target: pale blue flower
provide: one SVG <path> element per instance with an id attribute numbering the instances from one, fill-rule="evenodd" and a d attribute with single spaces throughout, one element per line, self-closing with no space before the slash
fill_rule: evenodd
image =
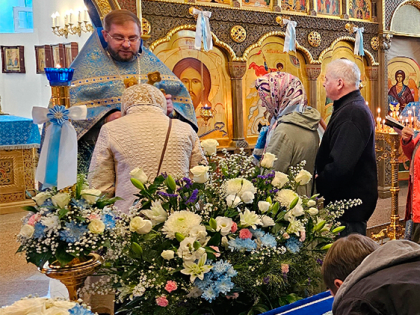
<path id="1" fill-rule="evenodd" d="M 68 311 L 70 315 L 93 315 L 94 313 L 78 304 L 76 304 L 73 308 Z"/>
<path id="2" fill-rule="evenodd" d="M 228 245 L 229 245 L 229 249 L 233 250 L 242 251 L 251 251 L 257 248 L 257 245 L 253 240 L 249 239 L 245 239 L 235 238 L 237 239 L 229 240 Z"/>
<path id="3" fill-rule="evenodd" d="M 210 286 L 204 290 L 202 295 L 200 296 L 205 299 L 209 302 L 211 303 L 218 295 L 218 293 L 214 287 Z"/>
<path id="4" fill-rule="evenodd" d="M 218 261 L 213 265 L 212 271 L 215 276 L 218 276 L 226 272 L 230 269 L 231 265 L 231 264 L 222 260 Z"/>
<path id="5" fill-rule="evenodd" d="M 270 247 L 275 248 L 277 247 L 277 242 L 274 236 L 268 233 L 261 237 L 260 239 L 262 246 Z"/>
<path id="6" fill-rule="evenodd" d="M 39 222 L 38 222 L 34 225 L 34 229 L 33 238 L 39 239 L 45 236 L 45 231 L 46 227 L 42 224 Z"/>
<path id="7" fill-rule="evenodd" d="M 215 290 L 221 293 L 226 294 L 234 287 L 234 283 L 232 282 L 230 278 L 225 278 L 216 282 L 216 288 Z"/>
<path id="8" fill-rule="evenodd" d="M 87 226 L 82 224 L 78 224 L 74 222 L 66 222 L 65 225 L 66 229 L 61 231 L 60 232 L 60 239 L 66 242 L 70 243 L 74 243 L 80 240 L 84 233 L 88 232 L 88 230 Z"/>
<path id="9" fill-rule="evenodd" d="M 260 229 L 250 229 L 250 231 L 255 238 L 260 238 L 264 236 L 265 234 L 265 232 Z"/>
<path id="10" fill-rule="evenodd" d="M 116 227 L 115 226 L 116 224 L 114 215 L 107 213 L 102 216 L 102 221 L 105 225 L 107 229 L 111 229 Z"/>
<path id="11" fill-rule="evenodd" d="M 295 237 L 291 237 L 286 241 L 286 245 L 285 243 L 287 250 L 288 250 L 292 253 L 295 254 L 299 252 L 302 245 L 302 243 Z"/>

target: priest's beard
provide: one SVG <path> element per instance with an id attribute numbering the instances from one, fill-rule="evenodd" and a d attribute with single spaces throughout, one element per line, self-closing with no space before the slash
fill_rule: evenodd
<path id="1" fill-rule="evenodd" d="M 131 49 L 127 50 L 113 50 L 108 44 L 107 50 L 111 56 L 114 60 L 122 62 L 126 62 L 133 61 L 136 57 L 136 55 Z M 127 57 L 126 58 L 119 55 L 119 51 L 121 51 L 130 52 L 131 54 Z"/>

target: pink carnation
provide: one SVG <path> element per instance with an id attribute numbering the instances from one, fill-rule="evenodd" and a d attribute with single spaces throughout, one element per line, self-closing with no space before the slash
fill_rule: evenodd
<path id="1" fill-rule="evenodd" d="M 217 252 L 212 254 L 216 255 L 214 256 L 216 257 L 220 257 L 220 251 L 218 247 L 216 246 L 208 246 L 211 248 L 215 250 Z"/>
<path id="2" fill-rule="evenodd" d="M 33 226 L 41 219 L 41 214 L 37 213 L 37 214 L 32 215 L 29 219 L 27 224 Z"/>
<path id="3" fill-rule="evenodd" d="M 239 293 L 236 292 L 231 295 L 226 295 L 226 298 L 229 299 L 237 299 L 239 297 Z"/>
<path id="4" fill-rule="evenodd" d="M 231 232 L 231 233 L 235 233 L 237 231 L 238 227 L 237 228 L 237 223 L 233 222 L 232 221 Z"/>
<path id="5" fill-rule="evenodd" d="M 286 233 L 282 233 L 284 234 L 282 235 L 284 239 L 289 239 L 290 237 L 290 235 L 289 234 L 285 232 Z"/>
<path id="6" fill-rule="evenodd" d="M 248 230 L 250 229 L 241 229 L 239 233 L 239 237 L 242 239 L 250 239 L 252 237 L 252 233 Z"/>
<path id="7" fill-rule="evenodd" d="M 169 280 L 169 282 L 168 280 L 165 286 L 165 290 L 169 292 L 170 294 L 173 290 L 174 292 L 177 288 L 177 283 L 174 281 Z"/>
<path id="8" fill-rule="evenodd" d="M 157 298 L 156 299 L 156 303 L 157 305 L 162 307 L 166 307 L 169 303 L 166 297 L 167 296 L 161 296 Z"/>
<path id="9" fill-rule="evenodd" d="M 90 214 L 88 217 L 89 220 L 100 219 L 102 218 L 97 214 Z"/>
<path id="10" fill-rule="evenodd" d="M 289 271 L 289 264 L 281 264 L 281 269 L 283 274 L 287 274 Z"/>
<path id="11" fill-rule="evenodd" d="M 306 232 L 307 231 L 303 230 L 301 231 L 300 232 L 300 237 L 299 241 L 302 242 L 304 242 L 306 238 Z"/>

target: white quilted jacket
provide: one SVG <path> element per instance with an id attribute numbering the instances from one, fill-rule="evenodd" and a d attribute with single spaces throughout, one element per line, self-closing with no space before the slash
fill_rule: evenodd
<path id="1" fill-rule="evenodd" d="M 125 200 L 117 201 L 115 205 L 122 211 L 127 213 L 135 198 L 134 194 L 139 190 L 133 186 L 130 180 L 130 171 L 137 167 L 142 168 L 151 182 L 156 177 L 159 163 L 167 132 L 169 119 L 163 112 L 161 108 L 154 106 L 133 106 L 128 109 L 126 115 L 118 119 L 105 124 L 101 129 L 93 154 L 88 177 L 91 187 L 98 189 L 110 196 L 119 196 Z M 173 118 L 171 131 L 160 173 L 165 172 L 175 177 L 190 176 L 190 169 L 205 160 L 200 144 L 198 136 L 191 126 L 185 123 Z"/>

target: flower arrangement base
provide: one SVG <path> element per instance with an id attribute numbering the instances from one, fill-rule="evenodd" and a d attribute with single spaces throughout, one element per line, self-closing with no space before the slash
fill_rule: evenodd
<path id="1" fill-rule="evenodd" d="M 49 277 L 58 280 L 65 285 L 69 293 L 69 297 L 70 301 L 78 301 L 78 296 L 77 292 L 83 285 L 85 280 L 88 276 L 92 274 L 99 268 L 102 263 L 102 257 L 97 254 L 93 253 L 89 255 L 91 259 L 82 262 L 77 258 L 73 259 L 67 266 L 61 267 L 60 263 L 56 261 L 49 265 L 48 268 L 43 268 L 39 270 Z"/>

